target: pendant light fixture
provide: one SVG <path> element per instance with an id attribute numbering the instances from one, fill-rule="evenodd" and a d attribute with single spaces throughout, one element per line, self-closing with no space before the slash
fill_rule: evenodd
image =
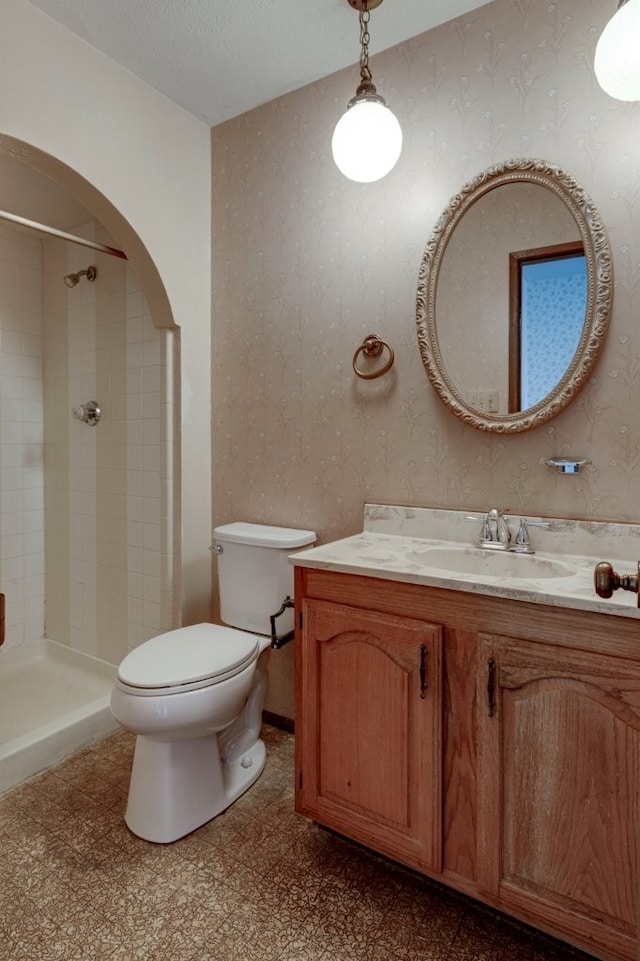
<path id="1" fill-rule="evenodd" d="M 368 46 L 370 38 L 368 30 L 370 11 L 381 4 L 383 0 L 347 0 L 350 6 L 359 11 L 361 54 L 360 58 L 360 83 L 345 112 L 336 125 L 332 140 L 332 150 L 335 163 L 343 174 L 351 180 L 367 183 L 381 179 L 395 166 L 402 148 L 402 133 L 398 120 L 378 93 L 373 83 L 368 61 Z"/>
<path id="2" fill-rule="evenodd" d="M 620 0 L 617 11 L 605 27 L 598 41 L 595 54 L 594 67 L 597 80 L 604 91 L 614 98 L 625 101 L 640 100 L 640 59 L 638 52 L 640 45 L 640 0 Z"/>

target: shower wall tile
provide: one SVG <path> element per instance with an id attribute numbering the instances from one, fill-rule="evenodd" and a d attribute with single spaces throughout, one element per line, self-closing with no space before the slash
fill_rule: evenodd
<path id="1" fill-rule="evenodd" d="M 149 579 L 148 570 L 161 571 L 165 506 L 158 492 L 168 472 L 165 440 L 161 420 L 165 415 L 165 332 L 156 330 L 135 274 L 127 262 L 78 248 L 47 240 L 45 247 L 46 368 L 45 378 L 48 418 L 46 427 L 47 499 L 47 636 L 116 664 L 130 649 L 170 625 L 170 609 L 162 603 L 166 593 L 172 594 L 172 585 L 159 578 Z M 96 399 L 102 408 L 102 421 L 94 428 L 72 418 L 74 405 Z M 70 290 L 60 282 L 64 274 L 84 268 L 90 262 L 97 266 L 97 278 L 92 284 L 84 280 Z M 88 223 L 73 230 L 91 239 L 111 243 L 98 225 Z M 142 426 L 148 421 L 158 422 L 152 437 Z"/>
<path id="2" fill-rule="evenodd" d="M 6 595 L 7 615 L 6 646 L 14 646 L 43 635 L 44 615 L 44 579 L 42 562 L 44 515 L 44 469 L 42 453 L 43 396 L 42 391 L 43 330 L 42 311 L 42 242 L 23 231 L 2 224 L 0 228 L 0 588 Z"/>
<path id="3" fill-rule="evenodd" d="M 25 256 L 22 247 L 22 243 L 23 235 L 18 230 L 3 224 L 0 228 L 0 260 L 4 262 L 21 264 Z"/>
<path id="4" fill-rule="evenodd" d="M 20 283 L 21 275 L 21 266 L 20 262 L 16 262 L 5 260 L 0 260 L 0 283 L 4 289 L 10 285 L 17 285 Z"/>

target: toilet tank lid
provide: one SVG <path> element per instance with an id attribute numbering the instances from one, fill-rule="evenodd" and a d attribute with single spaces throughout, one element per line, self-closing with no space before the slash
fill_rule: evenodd
<path id="1" fill-rule="evenodd" d="M 312 531 L 242 522 L 236 522 L 216 527 L 213 532 L 215 540 L 223 542 L 232 542 L 255 546 L 260 546 L 270 548 L 291 549 L 308 545 L 316 542 L 316 534 Z"/>

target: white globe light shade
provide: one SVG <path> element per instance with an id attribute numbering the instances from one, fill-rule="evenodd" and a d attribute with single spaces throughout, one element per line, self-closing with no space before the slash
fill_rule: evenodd
<path id="1" fill-rule="evenodd" d="M 394 166 L 400 155 L 402 147 L 402 132 L 399 122 L 391 110 L 378 100 L 362 99 L 352 104 L 338 122 L 335 128 L 332 140 L 332 151 L 335 162 L 340 171 L 348 178 L 357 182 L 368 183 L 376 181 L 386 175 Z"/>
<path id="2" fill-rule="evenodd" d="M 597 43 L 594 61 L 594 67 L 597 80 L 604 91 L 614 98 L 625 101 L 640 100 L 640 58 L 639 54 L 640 34 L 640 0 L 627 0 L 606 25 Z"/>

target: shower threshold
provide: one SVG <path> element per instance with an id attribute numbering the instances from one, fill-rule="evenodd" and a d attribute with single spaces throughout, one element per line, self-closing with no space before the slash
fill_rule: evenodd
<path id="1" fill-rule="evenodd" d="M 116 675 L 115 666 L 50 640 L 43 639 L 20 646 L 0 649 L 0 794 L 40 772 L 56 764 L 85 745 L 95 742 L 118 728 L 110 712 L 110 694 Z"/>

